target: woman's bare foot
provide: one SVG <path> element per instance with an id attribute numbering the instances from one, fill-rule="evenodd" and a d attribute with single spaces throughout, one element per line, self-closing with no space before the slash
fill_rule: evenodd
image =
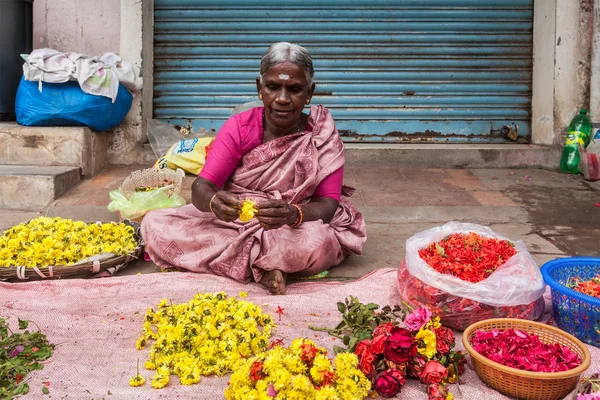
<path id="1" fill-rule="evenodd" d="M 281 295 L 285 294 L 286 290 L 286 280 L 285 276 L 281 271 L 277 270 L 271 271 L 266 271 L 261 279 L 259 283 L 265 287 L 271 294 L 276 295 Z"/>

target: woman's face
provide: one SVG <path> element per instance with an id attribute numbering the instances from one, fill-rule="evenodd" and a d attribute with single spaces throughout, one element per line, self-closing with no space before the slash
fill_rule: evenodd
<path id="1" fill-rule="evenodd" d="M 284 62 L 273 67 L 264 74 L 262 83 L 257 78 L 257 88 L 259 95 L 262 95 L 262 100 L 264 104 L 265 118 L 274 126 L 282 130 L 291 129 L 298 126 L 302 112 L 307 102 L 312 96 L 314 91 L 315 85 L 309 86 L 305 76 L 305 72 L 303 68 L 291 62 Z"/>

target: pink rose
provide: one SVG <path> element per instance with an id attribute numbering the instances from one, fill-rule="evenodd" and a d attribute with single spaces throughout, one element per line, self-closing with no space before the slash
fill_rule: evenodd
<path id="1" fill-rule="evenodd" d="M 428 400 L 444 400 L 446 399 L 448 394 L 448 390 L 444 385 L 437 383 L 433 383 L 428 386 L 427 390 L 428 396 Z"/>
<path id="2" fill-rule="evenodd" d="M 404 321 L 406 328 L 412 331 L 416 332 L 422 327 L 430 321 L 432 314 L 427 308 L 420 307 L 411 313 L 407 315 Z"/>
<path id="3" fill-rule="evenodd" d="M 425 366 L 420 378 L 422 383 L 427 384 L 437 383 L 441 383 L 448 375 L 448 370 L 436 360 L 430 360 Z"/>
<path id="4" fill-rule="evenodd" d="M 420 379 L 422 373 L 427 363 L 427 358 L 421 355 L 417 355 L 410 360 L 408 364 L 408 368 L 407 373 L 410 377 Z"/>

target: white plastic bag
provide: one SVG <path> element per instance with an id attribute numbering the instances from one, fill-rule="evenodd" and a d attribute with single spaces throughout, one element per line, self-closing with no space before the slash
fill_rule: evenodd
<path id="1" fill-rule="evenodd" d="M 433 228 L 417 234 L 406 241 L 406 267 L 409 273 L 426 284 L 441 290 L 451 295 L 468 299 L 485 304 L 498 307 L 522 305 L 533 303 L 543 295 L 545 290 L 545 285 L 539 268 L 530 255 L 522 241 L 513 241 L 495 233 L 489 228 L 481 225 L 453 222 L 449 222 L 442 226 Z M 438 242 L 448 236 L 457 232 L 466 233 L 473 232 L 484 237 L 508 240 L 514 243 L 517 253 L 495 271 L 486 279 L 477 283 L 468 282 L 451 275 L 439 273 L 428 265 L 419 255 L 419 251 L 434 242 Z"/>

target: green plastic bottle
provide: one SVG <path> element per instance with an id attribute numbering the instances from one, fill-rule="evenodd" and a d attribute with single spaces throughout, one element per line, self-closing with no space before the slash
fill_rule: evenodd
<path id="1" fill-rule="evenodd" d="M 568 128 L 568 132 L 560 163 L 560 167 L 563 172 L 568 173 L 575 174 L 579 173 L 578 165 L 580 160 L 579 147 L 580 145 L 585 148 L 588 144 L 591 136 L 592 125 L 590 119 L 587 115 L 587 110 L 583 107 L 578 115 L 573 118 Z"/>

